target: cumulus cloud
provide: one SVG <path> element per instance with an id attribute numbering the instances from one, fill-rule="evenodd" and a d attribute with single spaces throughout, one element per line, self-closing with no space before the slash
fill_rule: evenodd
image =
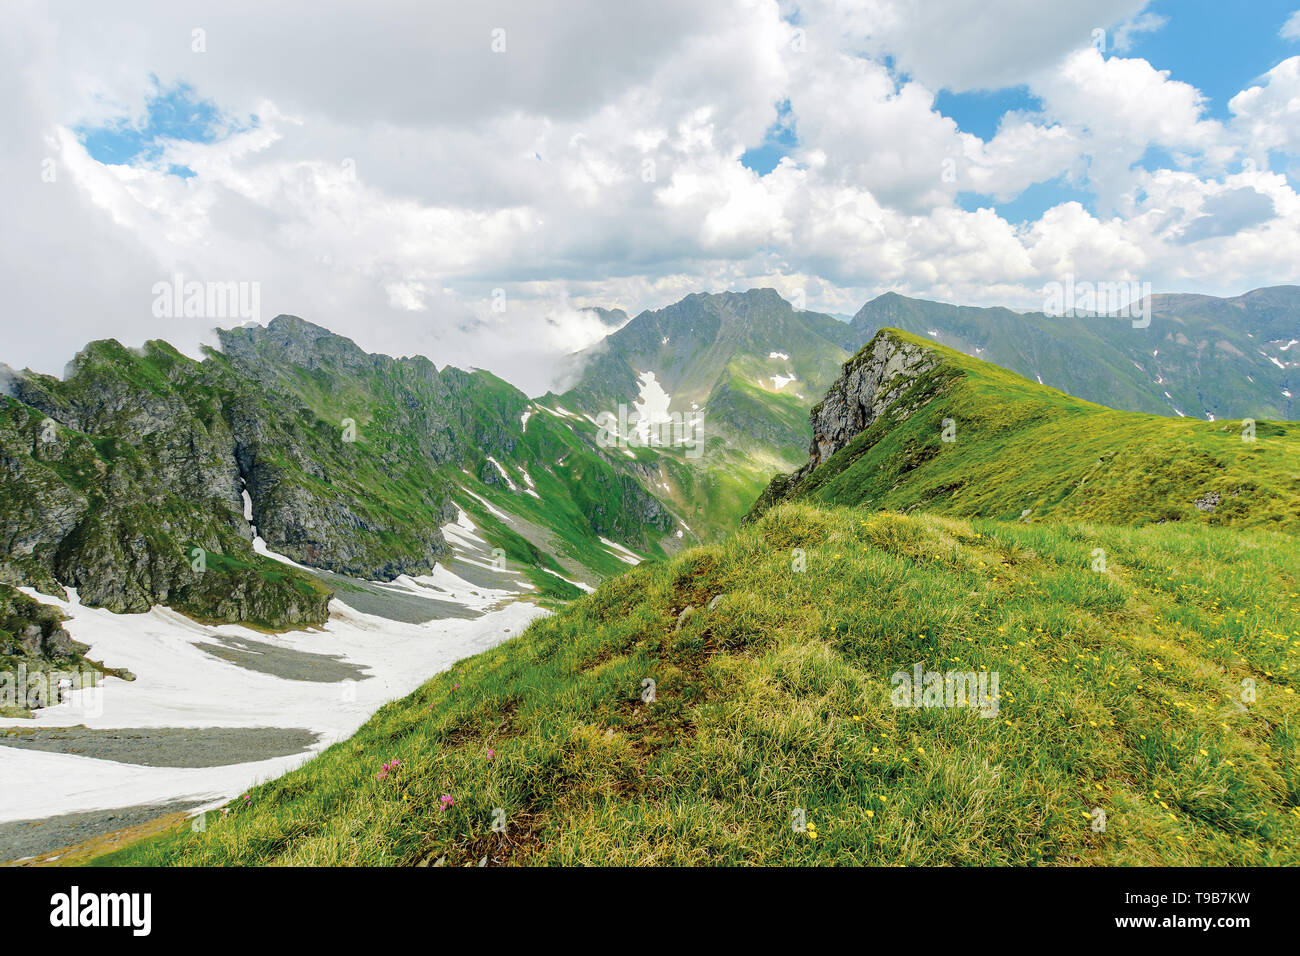
<path id="1" fill-rule="evenodd" d="M 1178 241 L 1185 244 L 1201 241 L 1210 238 L 1235 235 L 1245 230 L 1269 221 L 1276 215 L 1273 199 L 1249 187 L 1238 187 L 1206 198 L 1202 206 L 1202 213 L 1190 222 L 1182 233 Z"/>
<path id="2" fill-rule="evenodd" d="M 574 2 L 552 10 L 525 3 L 447 4 L 376 0 L 362 18 L 298 0 L 272 5 L 236 0 L 214 7 L 147 0 L 130 4 L 12 4 L 0 42 L 0 109 L 9 134 L 0 143 L 0 194 L 10 227 L 0 234 L 0 279 L 6 291 L 2 361 L 57 373 L 85 340 L 113 335 L 130 344 L 160 336 L 191 352 L 242 317 L 155 315 L 153 287 L 162 280 L 257 283 L 262 321 L 288 311 L 353 337 L 365 348 L 490 369 L 536 393 L 565 356 L 608 331 L 590 306 L 658 307 L 692 292 L 771 286 L 827 311 L 854 313 L 865 298 L 888 289 L 952 300 L 1038 307 L 1042 284 L 1066 272 L 1098 279 L 1142 278 L 1161 288 L 1224 292 L 1291 278 L 1299 249 L 1297 197 L 1275 158 L 1299 156 L 1300 57 L 1282 62 L 1231 100 L 1229 120 L 1210 119 L 1198 89 L 1140 59 L 1103 54 L 1093 31 L 1112 37 L 1111 51 L 1158 25 L 1138 0 L 1099 0 L 1087 9 L 1014 0 L 803 2 L 796 7 L 769 0 Z M 159 136 L 150 154 L 113 166 L 85 146 L 85 129 L 151 129 L 160 96 L 185 104 L 184 89 L 220 119 L 211 136 Z M 967 133 L 935 107 L 937 93 L 1023 84 L 1038 105 L 1005 115 L 990 140 Z M 991 207 L 1058 177 L 1096 196 L 1096 211 L 1065 201 L 1023 224 L 1007 222 Z M 789 132 L 784 158 L 764 176 L 740 161 L 777 124 Z M 963 209 L 962 193 L 988 197 L 990 208 Z M 1168 156 L 1163 169 L 1139 162 L 1154 149 Z"/>

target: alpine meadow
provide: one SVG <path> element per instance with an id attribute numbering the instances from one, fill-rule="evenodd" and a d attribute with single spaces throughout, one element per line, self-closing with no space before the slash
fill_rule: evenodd
<path id="1" fill-rule="evenodd" d="M 0 62 L 11 129 L 0 152 L 0 289 L 0 853 L 15 927 L 190 942 L 210 901 L 229 909 L 212 940 L 327 941 L 324 899 L 404 944 L 430 893 L 479 913 L 489 887 L 432 869 L 563 868 L 555 887 L 509 897 L 517 927 L 552 914 L 546 890 L 586 895 L 578 869 L 680 868 L 707 882 L 718 868 L 839 868 L 829 897 L 803 872 L 768 892 L 857 905 L 899 926 L 928 926 L 935 899 L 962 899 L 1008 934 L 1103 940 L 1157 928 L 1209 933 L 1221 944 L 1285 920 L 1285 874 L 1300 852 L 1300 0 L 1259 0 L 1248 7 L 1168 0 L 707 0 L 335 3 L 79 2 L 6 8 Z"/>

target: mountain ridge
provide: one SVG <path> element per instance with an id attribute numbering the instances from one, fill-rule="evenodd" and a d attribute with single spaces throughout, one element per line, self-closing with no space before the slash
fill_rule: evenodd
<path id="1" fill-rule="evenodd" d="M 1252 421 L 1211 423 L 1123 412 L 1087 402 L 899 329 L 882 329 L 842 370 L 841 377 L 810 415 L 814 435 L 807 462 L 794 473 L 776 476 L 750 513 L 750 521 L 779 501 L 811 499 L 822 503 L 1015 520 L 1072 519 L 1128 524 L 1173 521 L 1262 525 L 1289 530 L 1300 528 L 1300 433 L 1295 422 Z"/>
<path id="2" fill-rule="evenodd" d="M 467 510 L 531 589 L 554 598 L 579 594 L 570 578 L 597 580 L 623 567 L 625 558 L 603 542 L 611 537 L 653 556 L 674 543 L 672 518 L 626 466 L 566 423 L 543 416 L 528 427 L 529 397 L 488 372 L 438 368 L 424 356 L 399 359 L 366 353 L 350 340 L 294 316 L 279 316 L 265 327 L 227 329 L 199 362 L 158 340 L 133 351 L 110 339 L 87 344 L 62 380 L 28 371 L 8 374 L 0 405 L 0 474 L 5 490 L 0 529 L 8 548 L 0 561 L 0 579 L 59 593 L 62 585 L 77 587 L 85 604 L 135 612 L 163 602 L 203 620 L 228 620 L 275 628 L 322 622 L 334 586 L 294 565 L 372 580 L 423 574 L 454 556 L 440 528 Z"/>

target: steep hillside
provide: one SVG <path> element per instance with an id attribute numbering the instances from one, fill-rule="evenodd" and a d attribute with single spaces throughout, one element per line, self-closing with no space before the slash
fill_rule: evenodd
<path id="1" fill-rule="evenodd" d="M 389 864 L 393 865 L 624 864 L 1251 864 L 1300 864 L 1300 708 L 1296 699 L 1300 551 L 1293 536 L 1182 523 L 1141 528 L 998 522 L 782 504 L 725 541 L 636 568 L 380 711 L 355 737 L 208 816 L 204 833 L 188 825 L 97 861 L 116 864 Z M 944 689 L 935 698 L 898 696 L 917 670 Z"/>
<path id="2" fill-rule="evenodd" d="M 814 434 L 809 461 L 796 473 L 775 478 L 754 507 L 755 515 L 783 499 L 1029 521 L 1045 518 L 1132 524 L 1181 521 L 1204 525 L 1261 526 L 1295 531 L 1300 528 L 1300 428 L 1293 422 L 1214 423 L 1121 412 L 1076 399 L 950 349 L 897 330 L 883 330 L 843 367 L 842 375 L 810 417 Z"/>
<path id="3" fill-rule="evenodd" d="M 441 530 L 464 512 L 522 577 L 521 587 L 565 599 L 626 566 L 626 561 L 680 547 L 675 520 L 643 486 L 631 464 L 567 422 L 543 415 L 530 418 L 528 397 L 488 373 L 436 368 L 430 360 L 368 355 L 350 341 L 295 317 L 279 316 L 266 328 L 243 328 L 221 333 L 222 348 L 198 363 L 160 341 L 132 351 L 111 340 L 91 344 L 79 354 L 63 380 L 32 373 L 7 373 L 0 408 L 0 580 L 56 592 L 73 585 L 87 605 L 132 612 L 164 603 L 202 620 L 241 621 L 272 629 L 322 622 L 338 575 L 380 581 L 425 573 L 456 557 Z"/>
<path id="4" fill-rule="evenodd" d="M 847 354 L 837 343 L 846 326 L 830 316 L 796 310 L 772 289 L 754 289 L 744 293 L 693 294 L 666 308 L 639 314 L 594 347 L 573 357 L 574 385 L 563 394 L 539 400 L 581 413 L 594 423 L 604 415 L 617 418 L 621 406 L 651 422 L 699 417 L 702 454 L 690 454 L 667 443 L 646 453 L 628 451 L 649 468 L 647 487 L 684 517 L 695 532 L 708 538 L 731 529 L 772 472 L 794 466 L 807 442 L 806 413 Z"/>
<path id="5" fill-rule="evenodd" d="M 365 353 L 349 340 L 296 318 L 283 316 L 264 328 L 244 328 L 222 333 L 222 349 L 233 366 L 268 391 L 291 393 L 323 421 L 355 423 L 354 442 L 390 475 L 396 464 L 419 469 L 412 493 L 431 487 L 444 491 L 444 500 L 474 515 L 476 521 L 525 550 L 518 555 L 507 545 L 510 556 L 592 582 L 623 567 L 621 559 L 599 540 L 602 536 L 644 554 L 662 554 L 662 546 L 676 547 L 674 519 L 640 483 L 635 468 L 615 449 L 602 449 L 573 416 L 547 414 L 520 391 L 488 372 L 436 367 L 423 356 L 396 359 Z"/>
<path id="6" fill-rule="evenodd" d="M 894 327 L 928 338 L 1082 398 L 1125 410 L 1208 419 L 1297 417 L 1296 397 L 1300 390 L 1300 286 L 1278 286 L 1227 298 L 1199 295 L 1156 295 L 1151 297 L 1149 327 L 1134 328 L 1132 319 L 1101 316 L 1058 317 L 1036 312 L 1018 313 L 1005 308 L 963 307 L 887 293 L 870 301 L 856 314 L 841 344 L 854 351 L 883 328 Z"/>

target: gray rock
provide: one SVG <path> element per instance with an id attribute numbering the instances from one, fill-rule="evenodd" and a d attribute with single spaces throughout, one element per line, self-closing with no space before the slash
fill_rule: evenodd
<path id="1" fill-rule="evenodd" d="M 1209 492 L 1197 498 L 1193 502 L 1198 511 L 1213 513 L 1221 502 L 1222 499 L 1220 494 L 1216 492 Z"/>
<path id="2" fill-rule="evenodd" d="M 814 435 L 809 451 L 810 460 L 801 473 L 807 473 L 829 458 L 875 422 L 920 375 L 934 368 L 938 363 L 938 356 L 930 350 L 880 334 L 845 366 L 841 378 L 832 385 L 824 400 L 814 408 L 810 417 Z"/>

